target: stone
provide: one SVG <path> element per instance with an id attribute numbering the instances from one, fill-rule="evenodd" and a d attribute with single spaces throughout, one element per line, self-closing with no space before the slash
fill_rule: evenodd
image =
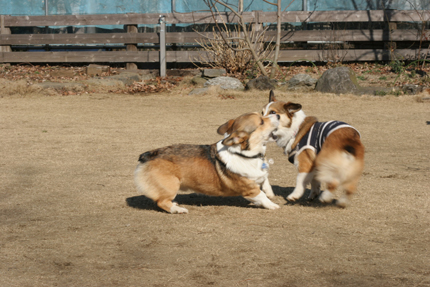
<path id="1" fill-rule="evenodd" d="M 361 88 L 358 83 L 355 74 L 353 70 L 347 67 L 337 67 L 337 68 L 326 70 L 317 82 L 315 89 L 320 92 L 329 93 L 341 94 L 348 93 L 359 93 Z"/>
<path id="2" fill-rule="evenodd" d="M 166 70 L 166 76 L 173 77 L 182 77 L 191 76 L 195 76 L 201 73 L 199 70 L 195 69 L 191 70 L 175 69 Z"/>
<path id="3" fill-rule="evenodd" d="M 407 84 L 402 87 L 402 92 L 403 90 L 404 94 L 411 95 L 415 95 L 422 92 L 423 91 L 423 87 L 419 85 L 411 84 Z"/>
<path id="4" fill-rule="evenodd" d="M 227 73 L 225 69 L 203 69 L 203 71 L 202 76 L 205 77 L 212 78 L 219 77 Z"/>
<path id="5" fill-rule="evenodd" d="M 294 76 L 288 81 L 289 88 L 298 87 L 310 87 L 314 88 L 317 81 L 317 80 L 313 78 L 307 74 L 298 74 Z"/>
<path id="6" fill-rule="evenodd" d="M 100 76 L 103 74 L 101 73 L 105 73 L 109 72 L 110 68 L 109 66 L 98 65 L 94 64 L 90 64 L 87 68 L 87 75 L 92 76 Z"/>
<path id="7" fill-rule="evenodd" d="M 208 90 L 208 88 L 195 88 L 197 89 L 193 89 L 188 95 L 194 95 L 205 94 Z"/>
<path id="8" fill-rule="evenodd" d="M 61 70 L 54 70 L 50 72 L 50 76 L 55 77 L 66 77 L 70 78 L 74 77 L 75 73 L 73 70 L 59 69 Z"/>
<path id="9" fill-rule="evenodd" d="M 253 79 L 249 81 L 248 82 L 245 87 L 246 90 L 256 89 L 259 90 L 271 90 L 275 89 L 275 85 L 277 85 L 277 81 L 266 76 L 261 75 L 257 78 Z"/>
<path id="10" fill-rule="evenodd" d="M 108 87 L 115 87 L 119 86 L 123 87 L 124 85 L 124 83 L 120 81 L 109 79 L 103 78 L 105 79 L 97 78 L 93 78 L 91 79 L 85 80 L 84 83 L 86 83 L 88 85 L 103 86 Z"/>
<path id="11" fill-rule="evenodd" d="M 65 90 L 74 90 L 81 91 L 85 89 L 87 87 L 83 84 L 79 83 L 65 83 L 51 82 L 47 81 L 45 82 L 33 84 L 33 88 L 34 87 L 45 89 Z"/>
<path id="12" fill-rule="evenodd" d="M 227 89 L 240 90 L 244 89 L 243 85 L 238 79 L 230 77 L 215 77 L 217 78 L 210 79 L 206 82 L 204 86 L 206 87 L 211 86 L 219 86 L 223 89 Z"/>
<path id="13" fill-rule="evenodd" d="M 196 86 L 200 86 L 204 85 L 207 81 L 207 79 L 200 76 L 196 76 L 191 79 L 191 83 Z"/>
<path id="14" fill-rule="evenodd" d="M 104 79 L 110 79 L 123 82 L 126 85 L 130 85 L 134 83 L 134 82 L 138 82 L 141 81 L 141 78 L 139 74 L 138 73 L 130 72 L 122 72 L 121 74 L 107 77 Z"/>

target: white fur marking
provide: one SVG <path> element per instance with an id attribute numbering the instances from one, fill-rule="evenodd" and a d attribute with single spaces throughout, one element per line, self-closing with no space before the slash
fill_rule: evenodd
<path id="1" fill-rule="evenodd" d="M 334 196 L 330 191 L 326 190 L 320 195 L 319 200 L 323 203 L 331 203 L 333 201 L 334 197 Z"/>
<path id="2" fill-rule="evenodd" d="M 308 183 L 312 180 L 314 176 L 314 172 L 310 172 L 312 173 L 300 173 L 297 175 L 296 182 L 296 186 L 293 192 L 287 198 L 287 200 L 291 201 L 295 201 L 300 198 L 301 198 L 303 194 Z"/>
<path id="3" fill-rule="evenodd" d="M 239 146 L 234 147 L 228 147 L 222 144 L 222 140 L 217 143 L 217 149 L 221 159 L 226 165 L 227 168 L 233 172 L 250 179 L 256 181 L 257 184 L 261 184 L 267 179 L 268 173 L 267 169 L 262 169 L 263 162 L 264 162 L 262 158 L 246 158 L 234 153 L 241 153 L 247 156 L 253 156 L 255 154 L 249 154 L 250 151 L 242 151 Z M 264 151 L 265 153 L 265 146 Z"/>
<path id="4" fill-rule="evenodd" d="M 274 194 L 271 186 L 268 179 L 267 179 L 263 182 L 262 187 L 262 189 L 265 193 L 268 198 L 274 198 Z"/>
<path id="5" fill-rule="evenodd" d="M 305 113 L 301 110 L 295 113 L 294 114 L 292 120 L 291 127 L 288 128 L 283 126 L 279 126 L 277 130 L 274 134 L 278 136 L 277 145 L 281 147 L 285 148 L 291 140 L 293 140 L 290 145 L 294 142 L 294 139 L 299 128 L 301 124 L 304 120 L 306 117 Z"/>
<path id="6" fill-rule="evenodd" d="M 270 103 L 266 105 L 264 113 L 264 117 L 265 115 L 266 117 L 269 110 L 270 106 L 275 102 L 270 102 Z"/>
<path id="7" fill-rule="evenodd" d="M 248 200 L 258 206 L 261 206 L 267 209 L 273 210 L 276 209 L 280 208 L 279 205 L 276 204 L 271 201 L 270 200 L 263 191 L 260 191 L 260 192 L 257 196 L 253 197 L 244 197 Z"/>
<path id="8" fill-rule="evenodd" d="M 188 214 L 188 210 L 185 208 L 179 207 L 176 202 L 173 202 L 173 204 L 171 208 L 170 209 L 170 213 L 175 214 Z"/>

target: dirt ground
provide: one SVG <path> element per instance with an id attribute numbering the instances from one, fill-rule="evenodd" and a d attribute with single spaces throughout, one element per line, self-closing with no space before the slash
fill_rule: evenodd
<path id="1" fill-rule="evenodd" d="M 177 202 L 191 211 L 186 215 L 172 215 L 161 211 L 149 200 L 137 194 L 133 181 L 133 173 L 139 154 L 151 149 L 177 143 L 209 144 L 220 140 L 215 129 L 228 120 L 248 111 L 259 111 L 268 99 L 268 93 L 213 92 L 204 96 L 186 96 L 186 92 L 177 91 L 169 94 L 138 95 L 98 94 L 65 97 L 44 95 L 4 96 L 0 98 L 0 270 L 0 286 L 332 286 L 430 286 L 430 124 L 430 102 L 413 96 L 383 97 L 286 93 L 277 93 L 278 98 L 301 103 L 306 114 L 316 116 L 321 120 L 339 119 L 350 123 L 360 131 L 366 148 L 365 171 L 351 205 L 345 209 L 304 201 L 290 205 L 285 199 L 295 186 L 296 171 L 274 143 L 268 147 L 268 157 L 274 160 L 269 177 L 281 209 L 273 211 L 257 208 L 242 198 L 216 198 L 184 192 L 177 196 Z"/>

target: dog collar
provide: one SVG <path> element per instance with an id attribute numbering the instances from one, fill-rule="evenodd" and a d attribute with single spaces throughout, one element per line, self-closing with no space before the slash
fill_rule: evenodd
<path id="1" fill-rule="evenodd" d="M 259 158 L 264 159 L 264 155 L 260 153 L 253 156 L 247 156 L 243 154 L 235 152 L 232 154 L 235 154 L 245 158 L 252 159 Z"/>

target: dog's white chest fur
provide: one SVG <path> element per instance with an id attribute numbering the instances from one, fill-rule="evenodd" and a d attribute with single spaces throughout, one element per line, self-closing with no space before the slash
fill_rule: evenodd
<path id="1" fill-rule="evenodd" d="M 244 157 L 237 154 L 238 151 L 234 150 L 234 147 L 228 147 L 223 145 L 221 141 L 217 143 L 217 149 L 221 160 L 225 163 L 227 168 L 231 171 L 240 175 L 248 178 L 255 181 L 258 184 L 262 184 L 267 177 L 268 176 L 268 172 L 267 168 L 263 168 L 264 159 L 259 157 L 253 158 Z"/>

